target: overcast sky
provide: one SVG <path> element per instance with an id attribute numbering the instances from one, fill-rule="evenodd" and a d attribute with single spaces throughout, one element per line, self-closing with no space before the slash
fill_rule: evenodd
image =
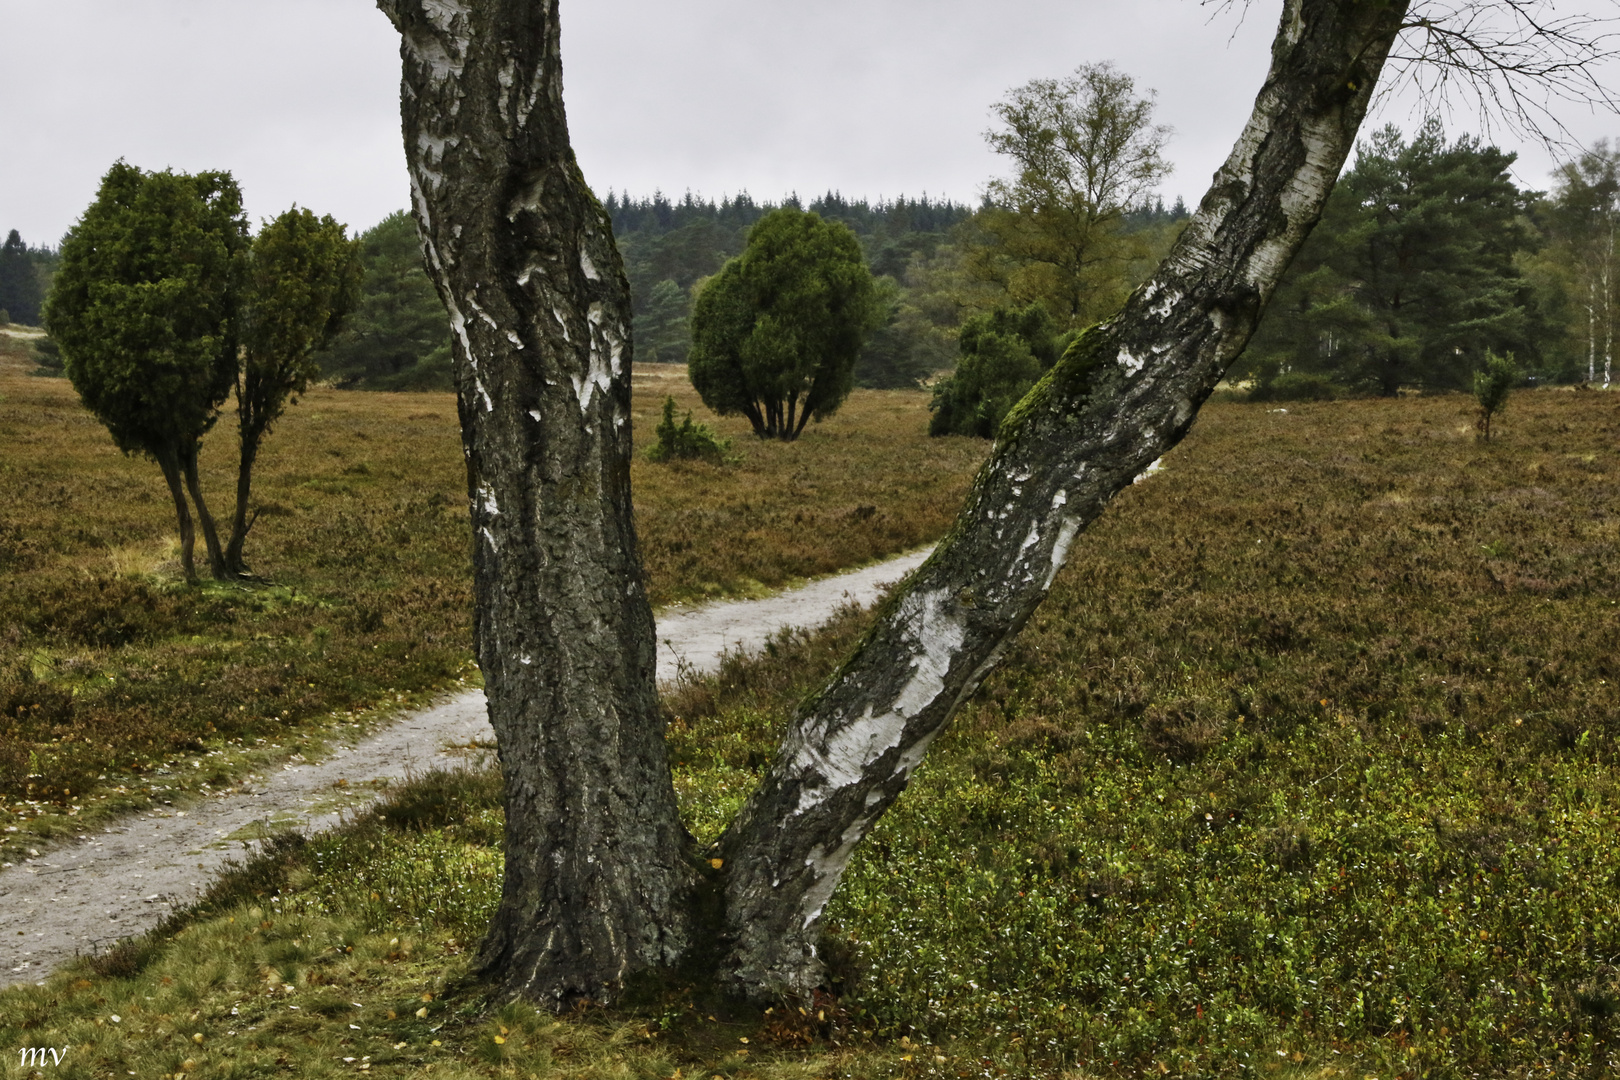
<path id="1" fill-rule="evenodd" d="M 1196 201 L 1237 134 L 1263 76 L 1277 5 L 1257 0 L 1244 19 L 1186 0 L 842 0 L 562 0 L 566 97 L 573 139 L 586 176 L 599 192 L 732 194 L 745 189 L 761 200 L 836 189 L 853 196 L 933 195 L 973 201 L 999 165 L 982 140 L 992 102 L 1028 79 L 1063 75 L 1079 63 L 1110 60 L 1158 95 L 1160 121 L 1176 129 L 1168 153 L 1177 166 L 1163 193 Z M 239 180 L 254 219 L 275 215 L 295 202 L 364 229 L 408 201 L 399 133 L 397 38 L 370 0 L 0 0 L 0 117 L 0 230 L 18 228 L 29 243 L 55 243 L 93 197 L 101 174 L 119 157 L 147 169 L 230 169 Z M 1520 183 L 1545 188 L 1552 158 L 1498 131 L 1499 142 L 1521 151 Z M 1620 132 L 1615 118 L 1568 109 L 1563 119 L 1583 141 Z M 1389 102 L 1379 118 L 1411 128 L 1417 119 L 1409 95 Z M 1473 113 L 1451 118 L 1454 131 L 1477 128 Z"/>

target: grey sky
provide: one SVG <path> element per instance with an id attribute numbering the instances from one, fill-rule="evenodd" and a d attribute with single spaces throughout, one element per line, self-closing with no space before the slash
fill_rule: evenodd
<path id="1" fill-rule="evenodd" d="M 1015 84 L 1065 73 L 1081 62 L 1112 60 L 1159 96 L 1159 120 L 1177 129 L 1168 153 L 1177 166 L 1164 191 L 1195 201 L 1230 146 L 1262 78 L 1277 5 L 1258 0 L 1243 19 L 1188 0 L 873 0 L 562 0 L 567 101 L 574 141 L 587 177 L 598 190 L 696 192 L 716 197 L 746 189 L 762 200 L 835 189 L 866 197 L 929 194 L 973 201 L 998 164 L 982 142 L 990 104 Z M 393 30 L 366 0 L 0 0 L 0 106 L 8 122 L 0 141 L 0 229 L 19 228 L 30 243 L 55 243 L 93 196 L 101 174 L 119 156 L 145 168 L 228 168 L 239 178 L 253 217 L 271 216 L 295 202 L 364 228 L 407 201 L 397 113 L 398 59 Z M 1545 188 L 1552 159 L 1498 131 L 1498 141 L 1521 151 L 1520 183 Z M 1563 117 L 1582 141 L 1620 132 L 1616 118 L 1569 110 Z M 1381 116 L 1409 128 L 1417 121 L 1408 96 L 1388 103 Z M 1452 121 L 1458 131 L 1478 126 L 1472 114 Z"/>

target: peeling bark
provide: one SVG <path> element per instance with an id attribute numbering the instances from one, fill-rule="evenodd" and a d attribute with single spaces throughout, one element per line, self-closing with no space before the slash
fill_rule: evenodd
<path id="1" fill-rule="evenodd" d="M 803 992 L 819 984 L 822 972 L 814 947 L 821 915 L 856 846 L 903 790 L 927 749 L 964 698 L 973 692 L 1043 599 L 1076 537 L 1114 497 L 1186 434 L 1198 409 L 1246 343 L 1270 294 L 1316 220 L 1354 141 L 1375 82 L 1405 13 L 1405 3 L 1288 0 L 1273 51 L 1273 64 L 1249 124 L 1182 237 L 1155 276 L 1134 293 L 1118 316 L 1088 331 L 1006 421 L 952 533 L 881 612 L 877 626 L 832 681 L 797 716 L 765 781 L 723 839 L 729 953 L 721 968 L 734 987 L 747 993 Z"/>
<path id="2" fill-rule="evenodd" d="M 404 134 L 416 214 L 427 265 L 450 316 L 473 533 L 476 609 L 474 633 L 506 785 L 506 869 L 502 901 L 480 956 L 480 970 L 504 990 L 564 1005 L 609 996 L 636 971 L 678 964 L 691 938 L 685 902 L 698 877 L 686 859 L 689 840 L 679 822 L 655 685 L 655 636 L 632 522 L 629 483 L 631 324 L 629 291 L 607 217 L 580 175 L 566 135 L 556 0 L 381 0 L 402 38 Z"/>
<path id="3" fill-rule="evenodd" d="M 556 0 L 378 0 L 402 34 L 404 135 L 425 259 L 451 318 L 473 530 L 477 645 L 507 785 L 507 862 L 502 904 L 481 955 L 481 972 L 507 990 L 561 1003 L 610 995 L 635 971 L 717 959 L 720 980 L 745 994 L 806 993 L 822 978 L 814 948 L 821 915 L 858 843 L 905 787 L 928 747 L 1044 598 L 1079 532 L 1189 429 L 1197 410 L 1251 335 L 1265 302 L 1316 220 L 1347 155 L 1408 4 L 1378 0 L 1286 0 L 1270 73 L 1242 137 L 1165 264 L 1114 319 L 1088 331 L 1007 419 L 953 532 L 885 608 L 864 644 L 795 720 L 766 779 L 721 841 L 719 875 L 695 869 L 675 805 L 656 696 L 653 626 L 635 546 L 629 491 L 630 306 L 608 222 L 573 163 L 562 104 Z M 698 902 L 717 885 L 722 935 L 699 938 Z M 763 417 L 769 430 L 794 430 L 779 408 Z"/>

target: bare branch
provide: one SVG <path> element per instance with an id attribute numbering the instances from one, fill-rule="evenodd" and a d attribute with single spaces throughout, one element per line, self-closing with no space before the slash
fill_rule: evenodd
<path id="1" fill-rule="evenodd" d="M 1605 83 L 1603 65 L 1620 60 L 1620 1 L 1594 0 L 1589 11 L 1559 14 L 1554 0 L 1421 0 L 1413 4 L 1388 64 L 1377 99 L 1382 102 L 1409 85 L 1416 88 L 1425 111 L 1449 114 L 1458 110 L 1476 112 L 1482 132 L 1488 136 L 1499 125 L 1520 136 L 1541 142 L 1553 151 L 1579 150 L 1579 143 L 1559 114 L 1559 106 L 1571 105 L 1620 113 L 1620 96 Z M 1200 0 L 1218 16 L 1234 9 L 1245 16 L 1253 0 Z"/>
<path id="2" fill-rule="evenodd" d="M 1394 77 L 1386 85 L 1386 94 L 1406 81 L 1416 86 L 1425 102 L 1447 113 L 1461 105 L 1476 111 L 1487 135 L 1497 122 L 1521 136 L 1535 138 L 1553 149 L 1576 143 L 1556 106 L 1569 104 L 1620 112 L 1620 98 L 1601 80 L 1601 66 L 1620 57 L 1620 17 L 1590 13 L 1558 14 L 1550 0 L 1433 0 L 1415 7 L 1389 60 Z"/>

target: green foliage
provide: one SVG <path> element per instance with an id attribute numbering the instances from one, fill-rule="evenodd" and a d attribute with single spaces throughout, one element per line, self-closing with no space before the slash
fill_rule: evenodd
<path id="1" fill-rule="evenodd" d="M 262 227 L 249 250 L 243 288 L 240 334 L 243 345 L 237 392 L 240 450 L 236 508 L 225 561 L 231 573 L 244 573 L 242 546 L 251 523 L 247 516 L 252 471 L 261 441 L 284 410 L 320 374 L 316 352 L 331 342 L 355 303 L 362 274 L 357 241 L 349 240 L 344 226 L 328 216 L 317 218 L 311 211 L 294 207 Z"/>
<path id="2" fill-rule="evenodd" d="M 54 377 L 61 377 L 65 375 L 64 364 L 60 349 L 54 340 L 47 336 L 36 340 L 31 343 L 35 359 L 39 366 L 36 374 Z"/>
<path id="3" fill-rule="evenodd" d="M 721 415 L 743 413 L 761 438 L 796 439 L 811 418 L 819 420 L 834 413 L 853 387 L 853 365 L 867 337 L 884 319 L 881 300 L 851 229 L 789 206 L 764 216 L 750 233 L 747 247 L 700 290 L 692 318 L 691 381 L 707 405 Z"/>
<path id="4" fill-rule="evenodd" d="M 1613 761 L 1620 739 L 1610 534 L 1599 512 L 1620 466 L 1612 447 L 1615 419 L 1601 396 L 1542 393 L 1518 401 L 1550 441 L 1488 452 L 1456 427 L 1456 398 L 1356 401 L 1277 414 L 1244 405 L 1214 405 L 1157 476 L 1125 492 L 1088 533 L 1000 670 L 985 681 L 854 859 L 828 910 L 823 954 L 837 959 L 847 1030 L 932 1043 L 984 1075 L 1170 1076 L 1611 1076 L 1620 1066 L 1620 926 L 1611 909 L 1620 856 L 1612 839 L 1620 802 Z M 795 704 L 824 680 L 867 626 L 858 620 L 810 648 L 791 641 L 757 664 L 736 664 L 671 696 L 670 742 L 683 814 L 699 838 L 713 837 L 757 781 Z"/>
<path id="5" fill-rule="evenodd" d="M 889 318 L 869 339 L 855 362 L 856 385 L 882 388 L 909 387 L 951 363 L 950 333 L 960 319 L 956 298 L 942 295 L 941 279 L 954 274 L 960 259 L 948 238 L 951 230 L 969 217 L 968 208 L 946 201 L 904 198 L 873 204 L 828 192 L 807 205 L 824 219 L 846 223 L 856 234 L 874 274 L 893 279 L 893 293 L 887 297 Z M 775 207 L 744 194 L 716 203 L 687 195 L 675 202 L 658 193 L 639 200 L 610 191 L 604 203 L 611 217 L 632 290 L 638 360 L 685 363 L 689 347 L 688 322 L 696 287 L 744 249 L 748 230 Z M 784 204 L 797 208 L 800 202 L 792 197 Z"/>
<path id="6" fill-rule="evenodd" d="M 689 319 L 690 301 L 686 292 L 672 280 L 666 279 L 655 284 L 647 301 L 645 313 L 637 316 L 636 323 L 638 358 L 644 362 L 669 363 L 685 363 L 690 346 Z"/>
<path id="7" fill-rule="evenodd" d="M 218 407 L 230 392 L 236 372 L 236 260 L 247 244 L 247 225 L 238 188 L 228 173 L 146 173 L 120 161 L 106 174 L 96 200 L 64 240 L 61 267 L 44 314 L 47 328 L 61 349 L 67 374 L 87 407 L 104 423 L 121 450 L 159 456 L 191 449 L 216 420 Z"/>
<path id="8" fill-rule="evenodd" d="M 1060 357 L 1073 336 L 1060 333 L 1060 328 L 1038 301 L 1020 309 L 999 308 L 965 321 L 959 335 L 961 356 L 954 372 L 935 384 L 929 435 L 964 435 L 993 439 L 1004 417 Z"/>
<path id="9" fill-rule="evenodd" d="M 301 394 L 319 373 L 315 354 L 335 337 L 356 300 L 363 271 L 359 255 L 360 242 L 347 239 L 345 227 L 329 216 L 317 218 L 310 210 L 294 208 L 265 224 L 253 241 L 248 258 L 242 317 L 242 422 L 265 431 L 281 413 L 290 396 Z"/>
<path id="10" fill-rule="evenodd" d="M 356 303 L 341 332 L 318 359 L 324 375 L 338 386 L 385 390 L 451 389 L 453 385 L 451 334 L 445 310 L 423 266 L 415 222 L 408 212 L 399 210 L 360 236 L 363 273 Z"/>
<path id="11" fill-rule="evenodd" d="M 1391 396 L 1403 387 L 1464 390 L 1487 350 L 1514 351 L 1536 359 L 1547 331 L 1532 285 L 1520 271 L 1515 257 L 1539 243 L 1525 216 L 1528 197 L 1514 186 L 1508 171 L 1515 156 L 1466 136 L 1448 143 L 1438 121 L 1430 120 L 1409 144 L 1397 129 L 1388 126 L 1360 147 L 1355 166 L 1341 179 L 1330 197 L 1322 220 L 1284 278 L 1245 354 L 1244 369 L 1261 374 L 1269 364 L 1284 372 L 1316 373 L 1351 389 Z"/>
<path id="12" fill-rule="evenodd" d="M 1249 392 L 1248 400 L 1256 403 L 1298 401 L 1332 401 L 1345 396 L 1345 390 L 1327 375 L 1321 373 L 1293 371 L 1283 372 L 1275 361 L 1260 364 L 1255 374 L 1255 384 Z"/>
<path id="13" fill-rule="evenodd" d="M 1013 90 L 992 109 L 1000 125 L 985 134 L 992 150 L 1009 158 L 1014 175 L 990 182 L 985 207 L 977 214 L 967 263 L 975 275 L 1000 287 L 1014 306 L 1040 301 L 1067 328 L 1080 329 L 1113 314 L 1144 270 L 1159 237 L 1154 230 L 1127 227 L 1131 208 L 1141 205 L 1171 168 L 1161 154 L 1170 129 L 1153 124 L 1153 93 L 1138 97 L 1133 79 L 1108 63 L 1082 65 L 1069 78 L 1036 80 Z"/>
<path id="14" fill-rule="evenodd" d="M 656 441 L 645 452 L 649 460 L 660 462 L 701 459 L 717 462 L 723 462 L 731 446 L 731 440 L 718 437 L 706 424 L 693 422 L 690 410 L 678 425 L 675 420 L 676 403 L 672 396 L 665 396 L 662 419 L 656 429 Z"/>
<path id="15" fill-rule="evenodd" d="M 23 242 L 18 231 L 13 228 L 0 246 L 0 326 L 10 321 L 32 326 L 40 323 L 40 310 L 44 293 L 41 280 L 36 268 L 36 258 Z"/>
<path id="16" fill-rule="evenodd" d="M 1620 317 L 1620 263 L 1617 259 L 1616 235 L 1620 230 L 1620 152 L 1601 139 L 1575 160 L 1559 167 L 1553 197 L 1539 205 L 1539 219 L 1549 242 L 1541 257 L 1530 262 L 1528 273 L 1542 281 L 1551 315 L 1558 316 L 1565 332 L 1567 362 L 1553 373 L 1563 378 L 1610 385 L 1613 375 L 1613 346 Z"/>
<path id="17" fill-rule="evenodd" d="M 854 374 L 858 385 L 881 389 L 913 388 L 922 384 L 936 372 L 950 366 L 952 356 L 948 337 L 941 332 L 944 321 L 933 321 L 923 306 L 919 288 L 903 286 L 890 277 L 881 277 L 876 282 L 878 302 L 886 313 L 884 322 L 873 332 L 857 361 Z"/>
<path id="18" fill-rule="evenodd" d="M 1522 377 L 1511 353 L 1501 356 L 1487 351 L 1484 367 L 1473 375 L 1473 393 L 1479 408 L 1479 425 L 1487 442 L 1491 437 L 1491 426 L 1494 416 L 1505 408 L 1511 391 Z"/>

